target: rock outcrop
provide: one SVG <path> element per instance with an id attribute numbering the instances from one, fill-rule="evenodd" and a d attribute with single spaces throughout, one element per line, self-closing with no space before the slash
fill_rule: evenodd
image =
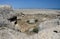
<path id="1" fill-rule="evenodd" d="M 52 10 L 46 9 L 48 10 L 43 9 L 45 10 L 41 9 L 13 9 L 12 6 L 8 5 L 0 5 L 0 39 L 60 39 L 60 10 Z"/>

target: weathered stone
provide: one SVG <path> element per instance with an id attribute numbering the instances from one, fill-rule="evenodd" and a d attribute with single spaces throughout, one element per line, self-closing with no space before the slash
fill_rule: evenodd
<path id="1" fill-rule="evenodd" d="M 60 12 L 59 14 L 60 10 L 47 10 L 43 9 L 45 10 L 39 9 L 14 9 L 9 5 L 0 5 L 0 39 L 60 39 L 60 18 L 59 20 L 60 16 Z"/>

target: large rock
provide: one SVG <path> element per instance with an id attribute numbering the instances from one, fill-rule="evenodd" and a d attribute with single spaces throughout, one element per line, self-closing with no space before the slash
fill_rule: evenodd
<path id="1" fill-rule="evenodd" d="M 11 11 L 12 12 L 13 11 L 12 7 L 9 5 L 0 5 L 0 14 L 4 17 L 2 18 L 7 18 L 11 15 L 9 15 Z"/>
<path id="2" fill-rule="evenodd" d="M 41 39 L 60 39 L 60 24 L 59 26 L 47 29 L 44 30 L 39 32 L 38 34 L 38 38 Z"/>
<path id="3" fill-rule="evenodd" d="M 60 25 L 60 20 L 58 19 L 53 19 L 45 21 L 41 23 L 40 22 L 39 29 L 41 30 L 50 28 L 55 27 L 59 25 Z"/>

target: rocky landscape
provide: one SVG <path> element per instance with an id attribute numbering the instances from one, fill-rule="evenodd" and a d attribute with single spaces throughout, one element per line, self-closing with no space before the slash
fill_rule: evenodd
<path id="1" fill-rule="evenodd" d="M 0 39 L 60 39 L 60 10 L 56 10 L 46 9 L 14 9 L 12 6 L 8 5 L 0 5 Z"/>

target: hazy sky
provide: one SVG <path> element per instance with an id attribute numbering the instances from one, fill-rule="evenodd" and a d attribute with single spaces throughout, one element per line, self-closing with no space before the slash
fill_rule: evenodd
<path id="1" fill-rule="evenodd" d="M 0 4 L 9 4 L 13 6 L 15 8 L 60 8 L 60 0 L 0 0 Z"/>

